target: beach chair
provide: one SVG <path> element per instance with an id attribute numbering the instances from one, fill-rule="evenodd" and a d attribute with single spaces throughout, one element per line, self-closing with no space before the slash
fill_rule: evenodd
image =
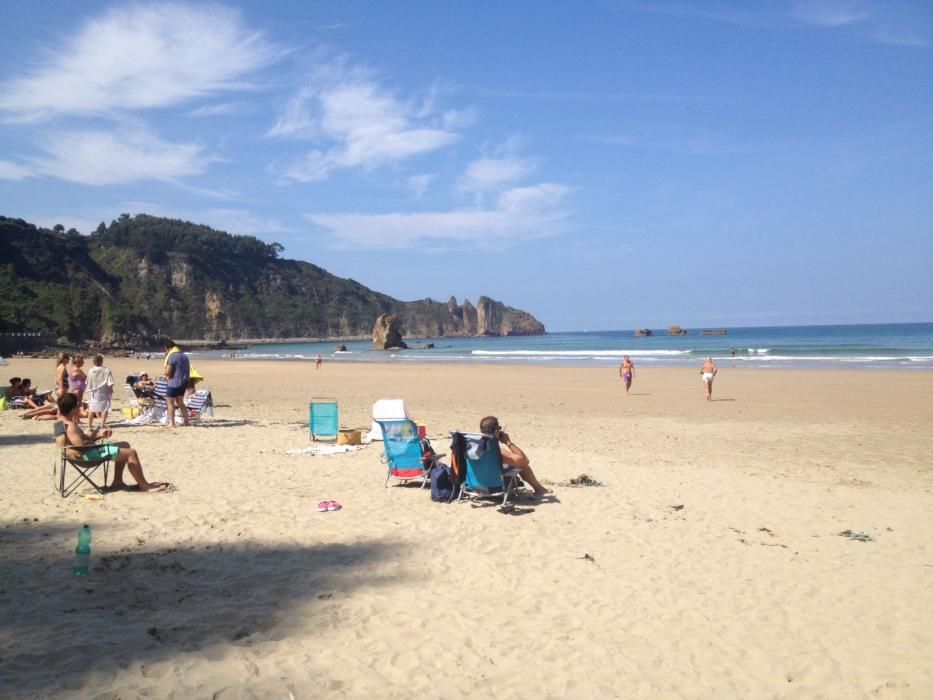
<path id="1" fill-rule="evenodd" d="M 207 390 L 199 390 L 192 396 L 187 405 L 187 409 L 189 414 L 189 420 L 195 420 L 207 415 L 213 417 L 213 405 L 211 392 Z"/>
<path id="2" fill-rule="evenodd" d="M 411 416 L 408 412 L 403 399 L 380 399 L 373 404 L 372 411 L 372 423 L 370 432 L 368 434 L 368 441 L 377 441 L 382 439 L 382 432 L 379 421 L 411 420 Z"/>
<path id="3" fill-rule="evenodd" d="M 499 442 L 493 435 L 451 432 L 452 440 L 451 447 L 457 456 L 457 462 L 464 465 L 465 471 L 458 495 L 458 503 L 465 497 L 478 498 L 497 498 L 502 495 L 501 507 L 505 507 L 511 495 L 516 494 L 520 484 L 520 469 L 503 466 Z"/>
<path id="4" fill-rule="evenodd" d="M 428 483 L 431 468 L 443 455 L 426 450 L 427 442 L 419 437 L 417 425 L 409 419 L 378 421 L 384 446 L 384 454 L 381 461 L 387 465 L 387 474 L 384 486 L 387 488 L 391 479 L 406 482 L 417 479 L 422 479 L 421 489 Z"/>
<path id="5" fill-rule="evenodd" d="M 105 493 L 111 459 L 108 457 L 104 459 L 85 460 L 68 454 L 70 452 L 85 453 L 99 448 L 103 444 L 97 443 L 86 445 L 72 445 L 68 442 L 65 427 L 63 421 L 55 421 L 53 428 L 53 433 L 58 453 L 56 461 L 57 471 L 55 480 L 57 489 L 63 498 L 67 497 L 85 482 L 101 494 Z M 104 481 L 100 484 L 94 480 L 95 474 L 101 468 Z"/>
<path id="6" fill-rule="evenodd" d="M 338 401 L 334 398 L 312 398 L 309 403 L 309 428 L 312 441 L 316 441 L 318 437 L 336 437 L 339 431 L 339 419 Z"/>

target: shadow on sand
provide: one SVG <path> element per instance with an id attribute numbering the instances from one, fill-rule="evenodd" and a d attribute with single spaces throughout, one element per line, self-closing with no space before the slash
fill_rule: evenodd
<path id="1" fill-rule="evenodd" d="M 52 423 L 49 423 L 49 430 L 47 434 L 29 434 L 7 435 L 0 435 L 0 447 L 9 446 L 20 446 L 40 444 L 53 445 L 53 434 L 51 428 Z"/>
<path id="2" fill-rule="evenodd" d="M 21 696 L 62 694 L 91 682 L 95 674 L 111 675 L 136 664 L 143 676 L 152 664 L 186 655 L 224 654 L 210 648 L 232 645 L 243 647 L 286 639 L 299 627 L 306 636 L 308 605 L 334 606 L 360 586 L 392 585 L 399 578 L 374 577 L 368 564 L 400 558 L 402 546 L 380 540 L 350 544 L 313 544 L 306 546 L 269 546 L 249 541 L 237 546 L 215 545 L 147 551 L 127 551 L 93 556 L 90 575 L 81 579 L 72 575 L 73 551 L 76 535 L 75 526 L 24 521 L 6 524 L 0 531 L 0 548 L 4 553 L 4 576 L 0 593 L 0 686 Z"/>

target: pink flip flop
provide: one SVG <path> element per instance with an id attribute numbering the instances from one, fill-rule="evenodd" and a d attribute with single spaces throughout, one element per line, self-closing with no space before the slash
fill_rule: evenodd
<path id="1" fill-rule="evenodd" d="M 326 509 L 329 511 L 336 511 L 341 509 L 342 507 L 340 503 L 334 500 L 326 502 Z"/>
<path id="2" fill-rule="evenodd" d="M 329 502 L 327 501 L 321 501 L 317 506 L 317 511 L 320 512 L 326 512 L 328 509 Z"/>

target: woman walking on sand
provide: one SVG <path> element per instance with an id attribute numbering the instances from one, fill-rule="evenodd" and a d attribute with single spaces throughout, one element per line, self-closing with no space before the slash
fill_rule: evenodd
<path id="1" fill-rule="evenodd" d="M 628 396 L 634 375 L 634 364 L 628 355 L 625 355 L 619 369 L 619 374 L 625 383 L 626 393 Z"/>
<path id="2" fill-rule="evenodd" d="M 701 368 L 700 371 L 707 395 L 707 401 L 711 400 L 713 381 L 718 371 L 717 367 L 713 361 L 711 356 L 708 356 Z"/>

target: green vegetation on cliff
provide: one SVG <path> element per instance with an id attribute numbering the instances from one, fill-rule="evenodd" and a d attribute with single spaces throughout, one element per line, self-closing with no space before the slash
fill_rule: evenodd
<path id="1" fill-rule="evenodd" d="M 160 335 L 211 340 L 234 340 L 244 338 L 326 337 L 364 336 L 371 333 L 376 317 L 384 312 L 398 314 L 407 336 L 542 334 L 545 328 L 529 314 L 481 296 L 475 308 L 468 302 L 400 301 L 306 262 L 281 259 L 282 246 L 265 243 L 251 236 L 236 236 L 187 222 L 144 215 L 122 215 L 108 226 L 102 224 L 89 237 L 71 231 L 41 229 L 20 219 L 0 218 L 0 331 L 36 331 L 65 337 L 74 342 L 96 341 L 123 346 Z"/>

